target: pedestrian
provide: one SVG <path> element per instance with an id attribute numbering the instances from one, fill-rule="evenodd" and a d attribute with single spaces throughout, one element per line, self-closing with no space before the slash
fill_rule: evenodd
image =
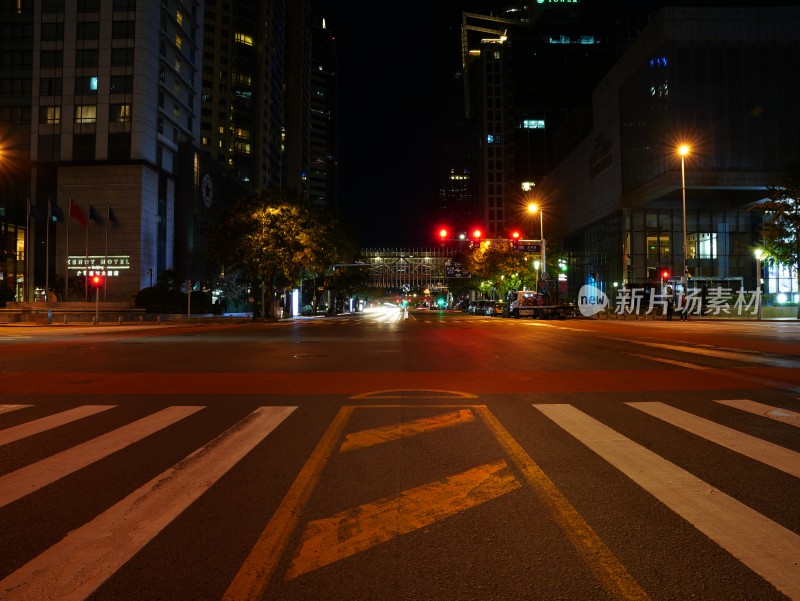
<path id="1" fill-rule="evenodd" d="M 673 311 L 673 302 L 672 298 L 668 298 L 667 300 L 666 313 L 666 318 L 668 321 L 672 321 Z"/>

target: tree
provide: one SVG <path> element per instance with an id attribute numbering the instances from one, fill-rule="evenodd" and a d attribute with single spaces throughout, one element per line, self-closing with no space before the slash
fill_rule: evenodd
<path id="1" fill-rule="evenodd" d="M 527 255 L 514 248 L 510 241 L 500 240 L 493 240 L 484 242 L 471 248 L 465 255 L 466 268 L 470 272 L 475 286 L 484 292 L 488 292 L 495 289 L 502 298 L 510 290 L 515 290 L 532 281 L 530 272 L 531 268 Z"/>
<path id="2" fill-rule="evenodd" d="M 340 225 L 337 217 L 328 209 L 301 198 L 292 191 L 273 190 L 259 195 L 242 197 L 226 209 L 219 220 L 208 227 L 208 252 L 227 269 L 238 269 L 254 284 L 254 288 L 261 287 L 261 305 L 264 315 L 275 315 L 274 303 L 275 291 L 282 286 L 295 285 L 308 274 L 322 274 L 331 264 L 339 261 L 346 247 L 344 240 L 347 229 Z"/>
<path id="3" fill-rule="evenodd" d="M 778 186 L 769 187 L 768 200 L 761 201 L 752 208 L 762 214 L 762 223 L 759 230 L 767 260 L 785 265 L 793 269 L 800 287 L 800 271 L 797 264 L 800 259 L 800 159 L 795 159 L 788 164 L 783 183 Z M 800 303 L 798 303 L 797 317 L 800 318 Z"/>

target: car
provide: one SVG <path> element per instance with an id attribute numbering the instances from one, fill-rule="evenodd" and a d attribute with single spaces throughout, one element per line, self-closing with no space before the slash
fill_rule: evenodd
<path id="1" fill-rule="evenodd" d="M 506 303 L 500 300 L 496 301 L 492 301 L 488 304 L 484 314 L 491 316 L 503 316 L 506 311 Z"/>
<path id="2" fill-rule="evenodd" d="M 483 314 L 485 310 L 485 306 L 487 301 L 480 299 L 482 300 L 475 300 L 471 302 L 468 309 L 468 313 L 474 315 L 479 315 Z"/>

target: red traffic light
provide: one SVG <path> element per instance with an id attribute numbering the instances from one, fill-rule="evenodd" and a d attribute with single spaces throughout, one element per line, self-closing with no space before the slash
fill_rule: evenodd
<path id="1" fill-rule="evenodd" d="M 483 233 L 480 229 L 475 229 L 472 233 L 473 238 L 475 239 L 479 239 L 482 237 Z"/>
<path id="2" fill-rule="evenodd" d="M 103 284 L 103 278 L 101 275 L 95 274 L 95 275 L 91 276 L 91 282 L 93 286 L 98 287 L 102 286 Z"/>
<path id="3" fill-rule="evenodd" d="M 511 238 L 514 240 L 519 240 L 521 236 L 520 232 L 518 231 L 513 231 L 511 234 Z"/>
<path id="4" fill-rule="evenodd" d="M 661 273 L 661 278 L 662 280 L 666 280 L 669 278 L 670 274 L 671 273 L 667 270 L 662 270 Z"/>
<path id="5" fill-rule="evenodd" d="M 438 233 L 440 238 L 443 239 L 447 238 L 449 235 L 449 231 L 445 228 L 444 227 L 440 229 Z"/>

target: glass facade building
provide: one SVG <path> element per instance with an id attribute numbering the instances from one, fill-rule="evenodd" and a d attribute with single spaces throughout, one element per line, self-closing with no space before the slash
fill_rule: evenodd
<path id="1" fill-rule="evenodd" d="M 664 8 L 593 92 L 593 131 L 553 169 L 538 190 L 562 216 L 565 251 L 571 260 L 571 287 L 576 290 L 584 283 L 593 283 L 610 293 L 614 286 L 646 287 L 659 285 L 665 270 L 677 282 L 683 271 L 683 228 L 686 232 L 686 267 L 691 283 L 757 290 L 757 261 L 753 252 L 758 242 L 759 213 L 751 208 L 767 196 L 769 187 L 779 185 L 790 160 L 800 153 L 800 116 L 794 103 L 800 89 L 800 10 L 793 8 L 684 8 Z M 763 292 L 796 288 L 788 271 L 763 269 L 763 273 L 776 281 L 768 280 Z M 682 160 L 676 151 L 680 144 L 688 144 L 692 151 Z"/>

